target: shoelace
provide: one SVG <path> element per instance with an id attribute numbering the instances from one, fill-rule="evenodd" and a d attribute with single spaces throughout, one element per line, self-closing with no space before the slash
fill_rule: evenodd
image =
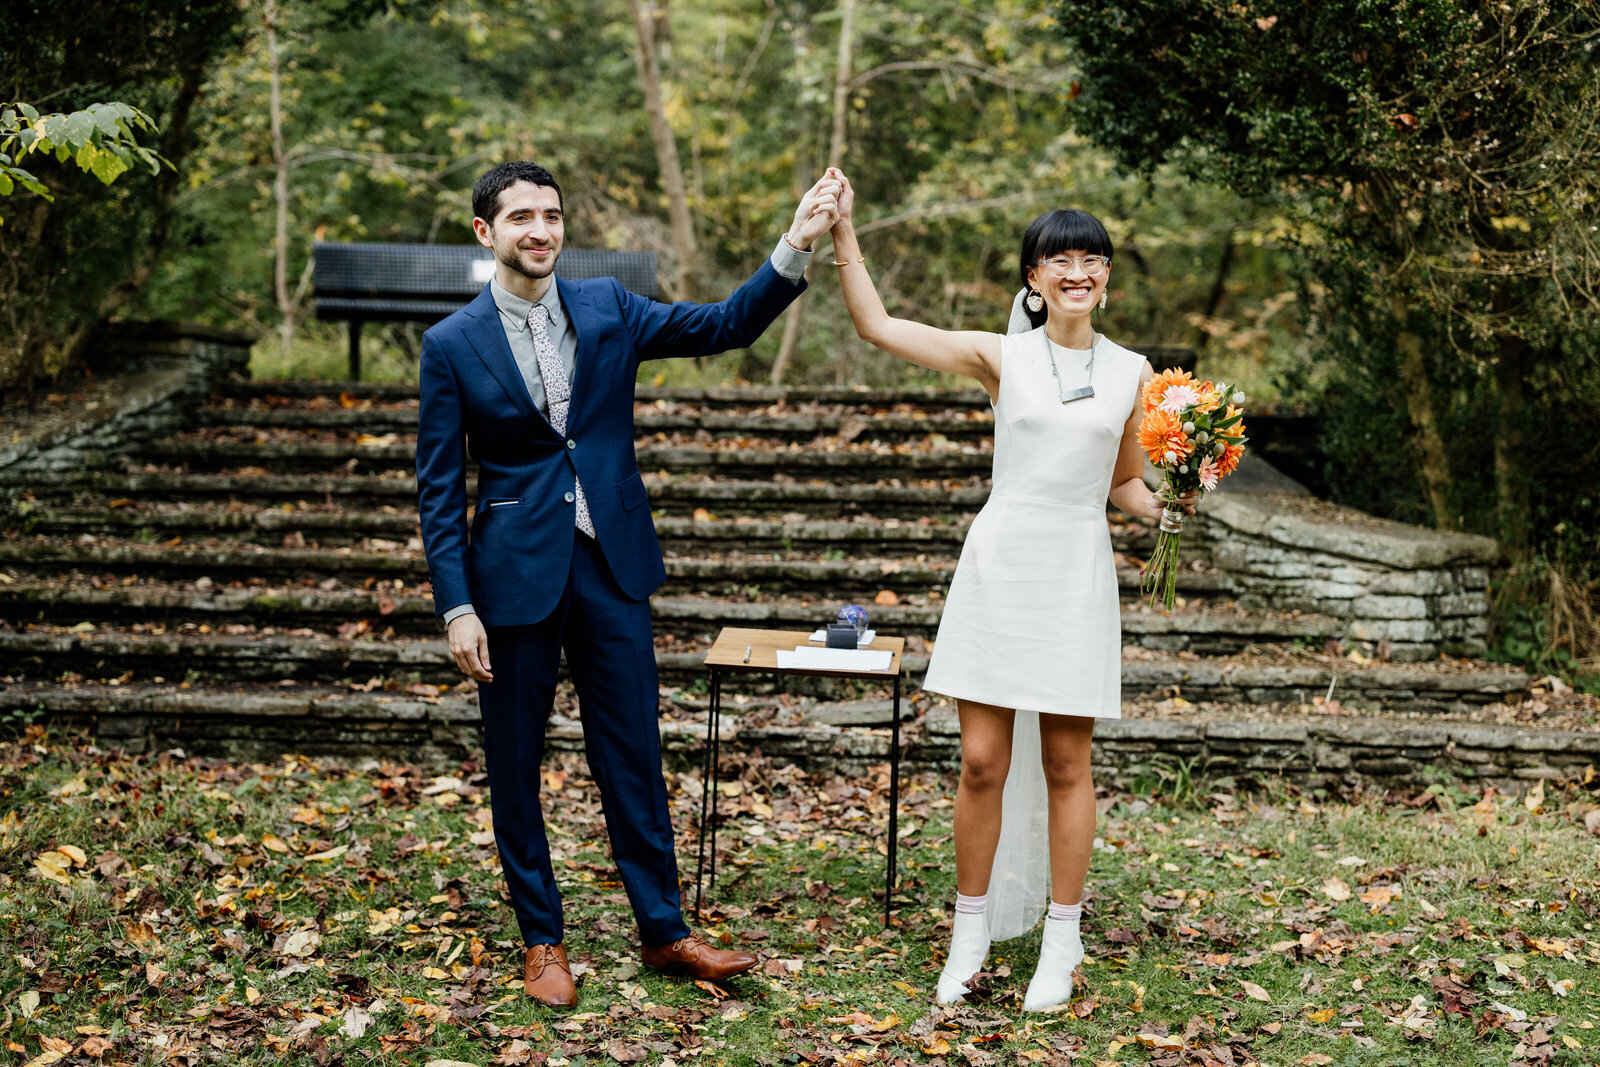
<path id="1" fill-rule="evenodd" d="M 550 964 L 555 964 L 570 975 L 570 967 L 563 963 L 553 948 L 547 946 L 541 951 L 536 951 L 533 959 L 536 969 L 532 977 L 536 980 Z"/>

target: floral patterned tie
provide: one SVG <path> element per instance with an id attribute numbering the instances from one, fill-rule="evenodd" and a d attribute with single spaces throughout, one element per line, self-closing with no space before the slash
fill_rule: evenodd
<path id="1" fill-rule="evenodd" d="M 565 435 L 570 405 L 571 391 L 559 353 L 549 334 L 550 311 L 544 304 L 535 303 L 529 311 L 527 319 L 539 369 L 543 381 L 548 410 L 548 420 L 557 433 Z M 596 533 L 581 483 L 575 482 L 575 526 L 589 537 L 595 537 Z"/>

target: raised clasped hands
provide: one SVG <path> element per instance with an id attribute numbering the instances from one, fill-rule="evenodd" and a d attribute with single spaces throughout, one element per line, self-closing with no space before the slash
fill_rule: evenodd
<path id="1" fill-rule="evenodd" d="M 816 182 L 802 198 L 796 210 L 788 235 L 789 242 L 796 247 L 805 250 L 812 250 L 817 238 L 831 229 L 838 219 L 837 203 L 841 183 L 835 178 L 825 175 Z"/>
<path id="2" fill-rule="evenodd" d="M 847 223 L 852 220 L 854 196 L 853 188 L 843 171 L 835 167 L 829 167 L 825 173 L 824 180 L 832 180 L 837 182 L 839 187 L 836 200 L 835 223 Z"/>

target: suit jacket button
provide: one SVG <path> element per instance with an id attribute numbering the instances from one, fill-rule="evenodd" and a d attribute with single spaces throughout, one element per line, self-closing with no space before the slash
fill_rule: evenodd
<path id="1" fill-rule="evenodd" d="M 570 504 L 575 502 L 575 494 L 572 492 L 568 492 L 564 494 L 564 501 Z"/>
<path id="2" fill-rule="evenodd" d="M 575 440 L 570 440 L 570 439 L 566 441 L 566 447 L 570 450 L 575 449 L 577 446 Z"/>

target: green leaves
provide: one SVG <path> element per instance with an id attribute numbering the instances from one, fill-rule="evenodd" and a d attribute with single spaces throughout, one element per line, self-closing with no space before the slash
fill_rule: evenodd
<path id="1" fill-rule="evenodd" d="M 154 175 L 165 162 L 156 152 L 137 143 L 138 132 L 155 132 L 157 128 L 148 115 L 124 102 L 98 103 L 77 112 L 41 114 L 29 104 L 21 103 L 0 110 L 0 196 L 10 196 L 18 187 L 49 200 L 53 198 L 46 186 L 31 173 L 18 166 L 16 161 L 33 152 L 54 155 L 58 162 L 70 162 L 108 186 L 135 165 L 146 165 Z"/>

